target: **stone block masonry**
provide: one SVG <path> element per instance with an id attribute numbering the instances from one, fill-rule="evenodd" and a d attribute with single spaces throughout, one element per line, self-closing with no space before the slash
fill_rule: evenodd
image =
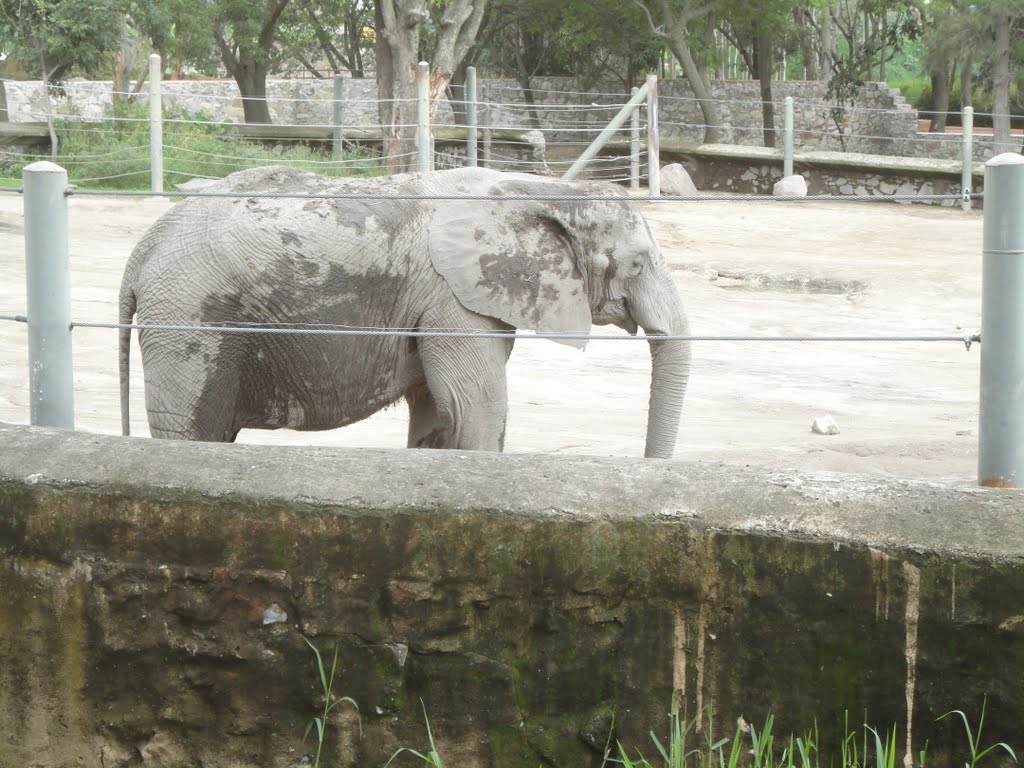
<path id="1" fill-rule="evenodd" d="M 172 442 L 0 425 L 0 728 L 0 765 L 288 768 L 302 764 L 304 725 L 322 703 L 308 637 L 329 656 L 340 648 L 335 694 L 354 697 L 360 710 L 340 706 L 328 728 L 328 765 L 382 765 L 398 746 L 428 749 L 421 700 L 444 763 L 472 768 L 598 764 L 608 737 L 651 754 L 650 729 L 666 738 L 668 711 L 714 708 L 716 736 L 742 717 L 759 726 L 772 711 L 779 734 L 818 725 L 822 750 L 836 744 L 846 711 L 859 734 L 862 712 L 878 728 L 898 727 L 901 751 L 928 743 L 928 765 L 948 766 L 962 760 L 963 731 L 938 715 L 957 707 L 976 715 L 987 695 L 986 741 L 1004 740 L 1021 750 L 1024 564 L 1023 497 L 1016 492 L 947 484 L 791 473 L 681 462 L 395 450 L 325 450 Z"/>

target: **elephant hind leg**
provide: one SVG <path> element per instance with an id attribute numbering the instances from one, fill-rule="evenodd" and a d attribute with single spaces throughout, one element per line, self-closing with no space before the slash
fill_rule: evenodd
<path id="1" fill-rule="evenodd" d="M 156 337 L 156 332 L 150 332 L 154 336 L 147 339 L 148 347 L 143 348 L 143 361 L 147 413 L 151 435 L 156 438 L 216 442 L 234 442 L 239 431 L 238 412 L 239 383 L 237 372 L 226 366 L 221 372 L 209 367 L 198 352 L 191 351 L 188 343 L 167 344 L 163 338 Z"/>

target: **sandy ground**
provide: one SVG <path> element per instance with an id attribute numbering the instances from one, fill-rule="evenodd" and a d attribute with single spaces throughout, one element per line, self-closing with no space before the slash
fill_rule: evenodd
<path id="1" fill-rule="evenodd" d="M 982 214 L 945 208 L 877 203 L 669 202 L 642 204 L 688 306 L 695 335 L 964 335 L 979 330 Z M 979 348 L 956 342 L 707 342 L 694 343 L 692 375 L 676 455 L 679 459 L 769 466 L 776 469 L 833 470 L 880 476 L 970 479 L 976 476 Z M 584 353 L 547 340 L 519 340 L 509 364 L 510 409 L 506 451 L 642 456 L 650 366 L 647 344 L 633 341 L 592 341 Z M 71 198 L 72 317 L 79 321 L 117 321 L 116 299 L 123 265 L 138 236 L 171 204 L 163 199 Z M 114 434 L 120 431 L 115 330 L 74 330 L 76 428 Z M 322 433 L 244 431 L 240 442 L 387 447 L 404 446 L 406 412 L 402 403 L 354 426 Z M 3 193 L 0 197 L 0 315 L 25 314 L 23 204 L 19 195 Z M 29 423 L 26 325 L 0 320 L 0 422 Z M 133 343 L 132 432 L 147 436 L 138 349 Z M 815 416 L 832 415 L 841 432 L 827 437 L 810 431 Z"/>

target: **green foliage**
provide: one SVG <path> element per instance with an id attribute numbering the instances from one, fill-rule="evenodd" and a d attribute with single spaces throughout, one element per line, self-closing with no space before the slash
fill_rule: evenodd
<path id="1" fill-rule="evenodd" d="M 425 707 L 421 698 L 420 702 L 424 715 L 427 732 L 429 748 L 426 754 L 409 747 L 403 747 L 397 750 L 389 759 L 385 765 L 386 768 L 401 754 L 406 753 L 410 754 L 417 758 L 421 761 L 425 768 L 444 768 L 441 757 L 437 750 L 430 726 Z"/>
<path id="2" fill-rule="evenodd" d="M 314 761 L 313 768 L 319 768 L 321 755 L 326 736 L 326 730 L 331 711 L 337 706 L 344 703 L 350 705 L 359 711 L 357 703 L 350 697 L 334 698 L 333 693 L 333 686 L 337 669 L 338 655 L 338 645 L 335 645 L 333 658 L 329 674 L 325 668 L 322 656 L 318 648 L 303 635 L 303 639 L 315 654 L 319 680 L 324 701 L 322 711 L 311 719 L 307 725 L 303 740 L 307 738 L 315 725 L 317 733 L 317 749 Z M 360 719 L 360 738 L 362 735 L 362 728 Z"/>
<path id="3" fill-rule="evenodd" d="M 990 81 L 983 80 L 976 83 L 972 91 L 972 106 L 974 110 L 974 125 L 988 127 L 992 126 L 993 92 Z M 930 112 L 936 109 L 930 81 L 922 79 L 905 83 L 893 84 L 898 87 L 912 106 L 922 112 Z M 1024 90 L 1020 81 L 1011 83 L 1009 107 L 1010 114 L 1016 116 L 1011 122 L 1014 128 L 1024 127 Z M 960 125 L 961 121 L 960 111 L 961 93 L 960 82 L 955 82 L 949 89 L 950 112 L 947 125 Z"/>
<path id="4" fill-rule="evenodd" d="M 938 719 L 940 720 L 955 714 L 960 718 L 964 726 L 968 742 L 970 760 L 964 762 L 965 768 L 973 768 L 988 754 L 998 749 L 1004 750 L 1016 764 L 1017 760 L 1016 754 L 1010 746 L 1003 742 L 993 744 L 985 748 L 981 748 L 981 739 L 987 702 L 987 698 L 983 700 L 981 713 L 978 722 L 976 731 L 972 731 L 969 721 L 965 713 L 960 710 L 954 710 L 943 715 Z"/>
<path id="5" fill-rule="evenodd" d="M 848 715 L 844 719 L 838 755 L 823 760 L 819 754 L 820 743 L 817 725 L 798 738 L 791 735 L 784 741 L 777 740 L 774 731 L 774 717 L 769 713 L 761 727 L 740 720 L 731 738 L 715 739 L 713 732 L 714 720 L 709 706 L 700 717 L 684 724 L 677 715 L 671 715 L 668 743 L 663 743 L 652 731 L 650 736 L 660 759 L 652 763 L 638 750 L 629 751 L 618 741 L 618 757 L 612 758 L 606 753 L 602 768 L 614 763 L 626 768 L 825 768 L 897 768 L 900 750 L 895 727 L 883 736 L 873 727 L 866 725 L 861 729 L 851 728 Z M 976 730 L 972 731 L 966 716 L 958 710 L 948 713 L 944 717 L 956 714 L 963 720 L 967 736 L 970 759 L 965 761 L 964 768 L 975 768 L 981 760 L 995 750 L 1002 749 L 1016 762 L 1016 755 L 1009 746 L 1001 742 L 982 749 L 980 745 L 985 710 L 984 705 Z M 919 768 L 926 768 L 926 752 L 922 749 L 917 755 Z"/>
<path id="6" fill-rule="evenodd" d="M 179 118 L 165 117 L 163 128 L 165 189 L 194 177 L 218 178 L 239 170 L 263 165 L 284 164 L 327 175 L 375 175 L 383 172 L 371 153 L 357 148 L 347 150 L 339 162 L 332 162 L 328 152 L 297 143 L 286 148 L 237 139 L 226 124 L 210 123 L 203 114 L 191 115 L 185 113 Z M 113 116 L 101 122 L 62 120 L 57 122 L 60 154 L 55 161 L 67 169 L 70 183 L 86 188 L 133 190 L 150 189 L 150 169 L 148 107 L 143 104 L 115 102 Z M 19 177 L 22 164 L 4 169 L 4 176 Z"/>
<path id="7" fill-rule="evenodd" d="M 0 38 L 5 53 L 22 61 L 32 76 L 51 82 L 60 82 L 73 68 L 90 73 L 101 71 L 112 62 L 112 53 L 120 44 L 120 27 L 116 22 L 122 9 L 121 0 L 0 0 Z"/>

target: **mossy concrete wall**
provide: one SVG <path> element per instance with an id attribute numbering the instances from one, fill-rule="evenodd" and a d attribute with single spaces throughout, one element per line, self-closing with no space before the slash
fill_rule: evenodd
<path id="1" fill-rule="evenodd" d="M 340 648 L 335 692 L 355 698 L 361 713 L 340 705 L 329 729 L 327 765 L 381 766 L 399 746 L 427 749 L 421 700 L 446 766 L 597 766 L 609 735 L 652 755 L 649 729 L 665 735 L 670 707 L 693 714 L 713 704 L 719 734 L 742 717 L 756 724 L 772 711 L 782 732 L 818 725 L 822 743 L 834 738 L 847 710 L 852 724 L 898 725 L 900 745 L 928 743 L 929 765 L 962 762 L 960 724 L 935 718 L 957 706 L 976 714 L 987 695 L 986 740 L 1006 740 L 1020 749 L 1024 706 L 1024 500 L 1019 492 L 934 483 L 792 473 L 678 462 L 456 452 L 305 449 L 160 442 L 0 424 L 0 766 L 197 766 L 282 768 L 304 764 L 303 729 L 319 703 L 316 666 L 303 634 L 325 651 Z"/>

